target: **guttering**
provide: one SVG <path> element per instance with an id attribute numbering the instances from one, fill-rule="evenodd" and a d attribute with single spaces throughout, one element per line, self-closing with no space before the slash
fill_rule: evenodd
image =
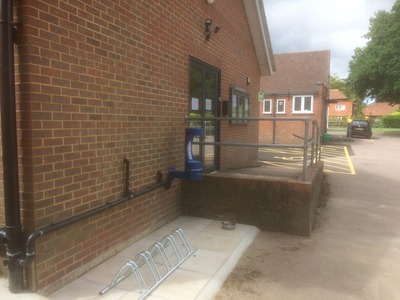
<path id="1" fill-rule="evenodd" d="M 2 142 L 3 158 L 5 223 L 5 228 L 1 231 L 2 240 L 6 244 L 7 258 L 6 262 L 8 270 L 9 288 L 10 292 L 21 292 L 23 289 L 23 275 L 22 268 L 17 262 L 21 256 L 22 250 L 22 233 L 20 215 L 19 192 L 18 165 L 16 122 L 15 83 L 14 56 L 14 40 L 13 5 L 13 0 L 1 0 L 0 3 L 0 98 L 1 106 L 1 122 Z"/>
<path id="2" fill-rule="evenodd" d="M 272 46 L 268 27 L 265 13 L 264 8 L 263 1 L 261 0 L 257 0 L 259 1 L 256 1 L 258 20 L 259 20 L 262 33 L 262 42 L 268 58 L 269 58 L 267 62 L 266 62 L 268 70 L 271 76 L 276 69 L 273 54 Z"/>
<path id="3" fill-rule="evenodd" d="M 294 90 L 280 91 L 268 92 L 264 92 L 264 96 L 274 96 L 279 97 L 279 96 L 283 97 L 287 96 L 306 95 L 315 95 L 315 89 L 313 90 Z"/>
<path id="4" fill-rule="evenodd" d="M 261 76 L 271 76 L 274 72 L 276 68 L 275 65 L 272 47 L 266 17 L 265 15 L 263 1 L 261 0 L 245 0 L 244 4 L 247 17 L 249 23 L 253 41 L 259 65 Z"/>

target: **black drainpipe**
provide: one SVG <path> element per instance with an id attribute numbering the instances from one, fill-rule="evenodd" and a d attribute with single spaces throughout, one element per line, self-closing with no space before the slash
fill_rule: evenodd
<path id="1" fill-rule="evenodd" d="M 0 0 L 0 92 L 1 114 L 2 147 L 3 153 L 4 195 L 5 217 L 5 227 L 1 232 L 2 241 L 6 244 L 7 258 L 6 264 L 8 269 L 9 286 L 10 292 L 19 292 L 23 290 L 23 276 L 22 267 L 17 263 L 21 256 L 22 250 L 22 233 L 20 215 L 18 165 L 16 122 L 15 88 L 14 65 L 14 38 L 13 7 L 13 0 Z"/>
<path id="2" fill-rule="evenodd" d="M 171 178 L 163 179 L 162 174 L 158 171 L 156 183 L 149 186 L 137 192 L 132 192 L 129 188 L 129 161 L 125 158 L 125 183 L 124 196 L 116 200 L 108 202 L 102 206 L 60 222 L 51 224 L 45 227 L 31 233 L 26 242 L 24 255 L 22 242 L 23 236 L 21 223 L 19 191 L 16 116 L 15 87 L 14 52 L 14 41 L 13 0 L 0 0 L 0 91 L 1 113 L 1 128 L 2 136 L 4 191 L 5 223 L 5 227 L 0 229 L 0 238 L 6 245 L 7 258 L 6 262 L 8 270 L 9 290 L 14 293 L 22 292 L 24 290 L 23 267 L 31 263 L 35 256 L 35 243 L 36 239 L 44 235 L 55 231 L 109 209 L 120 204 L 148 193 L 163 186 L 167 188 L 171 185 Z"/>
<path id="3" fill-rule="evenodd" d="M 113 208 L 113 207 L 151 192 L 161 187 L 169 188 L 170 185 L 169 178 L 163 179 L 161 172 L 157 172 L 157 178 L 155 183 L 142 189 L 141 191 L 134 192 L 129 189 L 129 161 L 124 158 L 125 170 L 125 191 L 124 196 L 118 199 L 108 202 L 103 205 L 91 210 L 57 223 L 53 223 L 47 226 L 37 230 L 31 233 L 26 242 L 25 257 L 17 259 L 20 266 L 26 266 L 33 262 L 35 255 L 35 243 L 36 239 L 42 236 L 58 230 L 72 224 Z"/>

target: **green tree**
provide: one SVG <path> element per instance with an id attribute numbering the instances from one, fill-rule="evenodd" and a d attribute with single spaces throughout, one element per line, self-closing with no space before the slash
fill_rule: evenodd
<path id="1" fill-rule="evenodd" d="M 341 92 L 346 93 L 347 90 L 346 81 L 345 79 L 339 77 L 338 75 L 334 74 L 332 76 L 331 74 L 329 81 L 329 85 L 330 89 L 339 89 Z"/>
<path id="2" fill-rule="evenodd" d="M 354 93 L 349 85 L 349 81 L 346 79 L 340 78 L 335 74 L 331 76 L 329 81 L 330 89 L 338 89 L 348 97 L 352 100 L 355 105 L 355 109 L 354 114 L 355 115 L 351 117 L 359 118 L 363 117 L 362 111 L 365 106 L 363 100 L 364 99 L 359 97 Z"/>
<path id="3" fill-rule="evenodd" d="M 355 94 L 358 98 L 363 99 L 370 97 L 378 101 L 386 101 L 394 103 L 400 103 L 400 34 L 400 0 L 396 0 L 390 12 L 382 11 L 378 11 L 370 21 L 369 33 L 364 36 L 369 40 L 364 48 L 355 48 L 353 57 L 349 64 L 349 73 L 348 82 L 350 91 Z"/>

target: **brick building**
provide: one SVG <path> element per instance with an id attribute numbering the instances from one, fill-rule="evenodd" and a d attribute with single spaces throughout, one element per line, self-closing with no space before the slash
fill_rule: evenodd
<path id="1" fill-rule="evenodd" d="M 375 102 L 370 104 L 363 108 L 363 112 L 364 116 L 372 120 L 376 121 L 380 119 L 383 116 L 389 115 L 394 113 L 400 111 L 400 104 L 392 104 L 388 102 Z"/>
<path id="2" fill-rule="evenodd" d="M 345 125 L 348 119 L 352 117 L 354 112 L 354 104 L 352 100 L 346 95 L 338 89 L 330 89 L 329 94 L 328 116 L 328 120 L 329 124 L 336 125 Z"/>
<path id="3" fill-rule="evenodd" d="M 259 77 L 271 75 L 274 65 L 262 0 L 214 1 L 211 5 L 205 0 L 181 1 L 176 0 L 66 1 L 30 0 L 14 2 L 14 20 L 17 24 L 14 48 L 17 116 L 19 190 L 23 233 L 28 236 L 35 231 L 38 236 L 34 243 L 35 259 L 23 268 L 29 288 L 46 294 L 72 280 L 148 233 L 171 221 L 181 213 L 179 180 L 174 181 L 169 189 L 159 188 L 140 194 L 143 190 L 164 178 L 169 167 L 184 168 L 184 132 L 186 125 L 185 116 L 221 116 L 222 103 L 226 103 L 232 116 L 258 116 Z M 203 160 L 205 172 L 254 163 L 258 152 L 253 149 L 219 149 L 215 146 L 198 147 L 196 155 Z M 258 123 L 227 122 L 223 123 L 192 121 L 191 125 L 203 127 L 207 139 L 215 141 L 237 139 L 244 142 L 258 142 Z M 39 229 L 96 209 L 124 196 L 129 188 L 132 192 L 133 199 L 44 235 Z M 0 223 L 4 224 L 6 218 L 3 205 Z M 26 255 L 24 246 L 21 259 Z"/>
<path id="4" fill-rule="evenodd" d="M 330 50 L 321 51 L 275 54 L 274 58 L 276 66 L 276 72 L 271 76 L 262 76 L 261 81 L 262 99 L 260 99 L 260 117 L 306 117 L 317 121 L 319 127 L 322 132 L 326 129 L 326 121 L 329 77 L 330 71 Z M 260 123 L 260 132 L 259 139 L 261 143 L 276 143 L 281 144 L 292 143 L 299 144 L 303 143 L 302 137 L 304 137 L 304 122 L 294 121 L 289 122 L 277 121 L 264 121 Z"/>

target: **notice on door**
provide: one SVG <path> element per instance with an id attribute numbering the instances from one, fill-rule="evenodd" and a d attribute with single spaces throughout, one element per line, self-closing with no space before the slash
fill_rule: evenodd
<path id="1" fill-rule="evenodd" d="M 191 110 L 199 110 L 199 99 L 197 98 L 192 98 L 191 101 Z"/>
<path id="2" fill-rule="evenodd" d="M 212 109 L 212 100 L 210 99 L 205 99 L 206 103 L 206 109 L 207 111 L 211 111 Z"/>

